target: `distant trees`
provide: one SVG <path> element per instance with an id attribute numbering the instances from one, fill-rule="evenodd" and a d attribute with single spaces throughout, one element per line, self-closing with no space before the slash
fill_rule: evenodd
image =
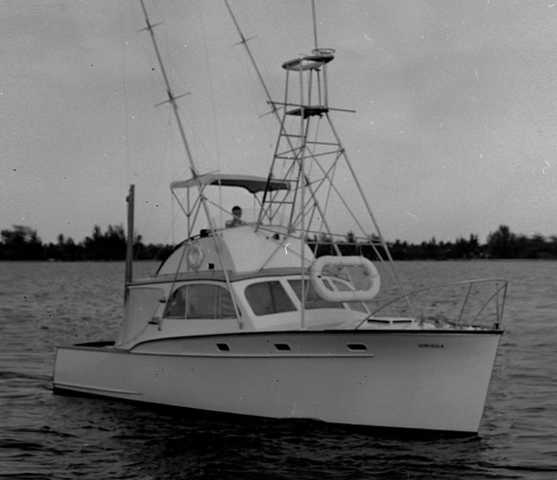
<path id="1" fill-rule="evenodd" d="M 126 253 L 126 235 L 121 225 L 114 226 L 110 224 L 104 234 L 99 226 L 95 225 L 91 236 L 86 237 L 83 242 L 84 251 L 87 253 L 87 258 L 93 260 L 124 260 Z"/>
<path id="2" fill-rule="evenodd" d="M 557 258 L 557 236 L 552 236 L 548 239 L 539 234 L 528 237 L 524 235 L 517 235 L 512 232 L 509 227 L 505 225 L 501 225 L 495 232 L 492 232 L 488 235 L 486 247 L 487 253 L 490 258 L 527 258 L 531 259 L 542 258 Z"/>
<path id="3" fill-rule="evenodd" d="M 399 240 L 389 243 L 389 245 L 393 258 L 401 260 L 421 260 L 432 259 L 436 260 L 457 259 L 469 259 L 486 257 L 483 247 L 479 243 L 478 236 L 471 234 L 468 239 L 461 237 L 457 238 L 454 242 L 437 241 L 435 237 L 426 242 L 425 241 L 418 244 L 409 244 L 408 242 Z"/>
<path id="4" fill-rule="evenodd" d="M 453 248 L 452 249 L 452 253 L 455 258 L 477 258 L 482 256 L 482 250 L 480 246 L 478 236 L 471 234 L 467 240 L 461 237 L 456 240 Z"/>
<path id="5" fill-rule="evenodd" d="M 472 234 L 467 238 L 459 237 L 453 242 L 438 241 L 435 237 L 421 243 L 413 244 L 398 239 L 393 242 L 387 242 L 393 258 L 397 260 L 431 260 L 493 258 L 533 258 L 557 259 L 557 235 L 546 238 L 538 233 L 530 237 L 513 233 L 507 225 L 500 225 L 494 232 L 490 232 L 485 244 L 480 244 L 478 236 Z M 104 232 L 99 225 L 94 225 L 92 234 L 77 244 L 71 237 L 59 234 L 55 243 L 43 243 L 35 230 L 31 227 L 20 225 L 13 225 L 11 229 L 0 230 L 0 260 L 62 260 L 66 261 L 87 260 L 125 260 L 126 236 L 122 225 L 109 225 Z M 343 240 L 336 243 L 343 255 L 362 255 L 373 258 L 374 254 L 370 241 L 376 243 L 380 240 L 375 236 L 371 236 L 366 242 L 359 241 L 354 232 L 348 231 Z M 159 244 L 143 244 L 141 235 L 137 235 L 134 241 L 134 258 L 141 260 L 154 259 L 163 261 L 172 251 L 174 246 Z M 326 255 L 334 255 L 336 251 L 331 238 L 323 233 L 318 236 L 314 235 L 307 239 L 308 246 L 316 250 L 317 256 Z"/>
<path id="6" fill-rule="evenodd" d="M 11 229 L 1 230 L 0 253 L 0 260 L 62 260 L 66 261 L 87 260 L 124 260 L 126 251 L 126 235 L 121 225 L 111 225 L 103 232 L 100 226 L 94 225 L 91 236 L 86 237 L 82 242 L 77 243 L 70 237 L 66 238 L 63 234 L 58 234 L 56 243 L 43 244 L 36 231 L 27 226 L 13 225 Z M 159 244 L 155 245 L 151 244 L 146 245 L 141 242 L 141 236 L 137 235 L 134 241 L 135 259 L 154 259 L 161 260 L 170 254 L 173 248 L 172 246 Z"/>
<path id="7" fill-rule="evenodd" d="M 505 225 L 501 225 L 496 231 L 489 234 L 487 240 L 487 249 L 489 256 L 496 258 L 512 258 L 516 249 L 516 236 L 511 232 L 509 227 Z"/>
<path id="8" fill-rule="evenodd" d="M 396 260 L 438 260 L 461 259 L 490 258 L 526 258 L 533 259 L 538 258 L 557 259 L 557 235 L 546 238 L 540 234 L 536 234 L 530 237 L 513 233 L 507 225 L 501 225 L 493 232 L 489 232 L 486 244 L 481 244 L 477 235 L 472 234 L 467 238 L 459 237 L 453 242 L 439 241 L 434 237 L 429 240 L 414 244 L 397 239 L 391 242 L 387 242 L 392 256 Z M 341 252 L 346 255 L 362 254 L 370 258 L 374 256 L 369 241 L 379 242 L 377 237 L 372 237 L 366 242 L 357 242 L 353 231 L 348 231 L 345 236 L 345 242 L 338 243 Z M 334 254 L 330 239 L 325 234 L 308 242 L 312 248 L 317 244 L 317 255 Z"/>
<path id="9" fill-rule="evenodd" d="M 2 251 L 0 258 L 19 260 L 26 259 L 37 260 L 42 258 L 42 243 L 35 230 L 27 226 L 19 225 L 13 225 L 12 230 L 5 229 L 0 231 Z"/>

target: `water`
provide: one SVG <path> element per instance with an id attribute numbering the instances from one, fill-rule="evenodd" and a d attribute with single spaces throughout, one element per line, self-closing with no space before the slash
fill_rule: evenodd
<path id="1" fill-rule="evenodd" d="M 499 276 L 512 281 L 505 316 L 505 332 L 498 356 L 479 436 L 474 438 L 412 437 L 303 421 L 249 420 L 198 413 L 177 413 L 107 400 L 52 395 L 51 376 L 56 345 L 115 337 L 119 322 L 122 291 L 123 265 L 118 263 L 0 263 L 0 478 L 90 479 L 265 478 L 287 479 L 332 478 L 406 479 L 425 478 L 491 478 L 520 479 L 557 478 L 557 290 L 553 280 L 557 278 L 557 262 L 530 261 L 472 262 L 411 262 L 399 264 L 403 275 L 421 285 L 460 278 Z M 143 274 L 155 268 L 152 263 L 139 264 Z"/>

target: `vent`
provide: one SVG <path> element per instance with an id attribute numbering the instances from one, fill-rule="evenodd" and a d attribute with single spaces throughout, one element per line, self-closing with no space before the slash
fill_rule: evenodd
<path id="1" fill-rule="evenodd" d="M 281 343 L 277 343 L 279 344 L 275 344 L 275 348 L 280 351 L 290 351 L 291 349 L 291 347 L 287 344 Z"/>
<path id="2" fill-rule="evenodd" d="M 376 323 L 389 325 L 402 324 L 409 324 L 413 322 L 413 318 L 370 318 L 366 320 L 369 322 L 367 323 Z"/>
<path id="3" fill-rule="evenodd" d="M 217 348 L 221 351 L 230 351 L 230 348 L 228 344 L 224 343 L 217 343 Z"/>

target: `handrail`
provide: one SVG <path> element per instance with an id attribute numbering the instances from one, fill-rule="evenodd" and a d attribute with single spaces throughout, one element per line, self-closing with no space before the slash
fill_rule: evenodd
<path id="1" fill-rule="evenodd" d="M 502 317 L 502 309 L 500 314 L 499 307 L 499 294 L 503 289 L 504 293 L 504 298 L 506 299 L 507 288 L 508 286 L 508 282 L 504 281 L 502 286 L 496 289 L 494 293 L 485 301 L 483 306 L 472 320 L 473 323 L 480 315 L 483 311 L 491 301 L 492 299 L 496 298 L 496 315 L 497 321 L 495 325 L 497 329 L 501 323 Z M 504 300 L 503 303 L 504 305 Z"/>
<path id="2" fill-rule="evenodd" d="M 388 307 L 399 302 L 406 300 L 406 298 L 415 296 L 423 293 L 442 288 L 464 286 L 469 285 L 466 293 L 456 321 L 456 325 L 460 325 L 466 307 L 471 297 L 473 287 L 482 284 L 493 283 L 495 286 L 495 291 L 485 300 L 476 314 L 470 323 L 475 322 L 490 303 L 495 299 L 496 305 L 496 319 L 495 328 L 499 328 L 502 323 L 504 305 L 506 300 L 508 287 L 508 281 L 504 279 L 495 277 L 496 278 L 485 278 L 446 283 L 442 283 L 416 289 L 408 292 L 404 295 L 399 295 L 387 301 L 374 310 L 359 323 L 354 329 L 358 329 L 366 322 Z"/>

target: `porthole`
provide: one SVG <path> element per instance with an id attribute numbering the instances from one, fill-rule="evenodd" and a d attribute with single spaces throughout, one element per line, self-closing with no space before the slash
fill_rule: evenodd
<path id="1" fill-rule="evenodd" d="M 348 349 L 352 351 L 365 351 L 367 350 L 367 346 L 363 344 L 347 344 Z"/>

